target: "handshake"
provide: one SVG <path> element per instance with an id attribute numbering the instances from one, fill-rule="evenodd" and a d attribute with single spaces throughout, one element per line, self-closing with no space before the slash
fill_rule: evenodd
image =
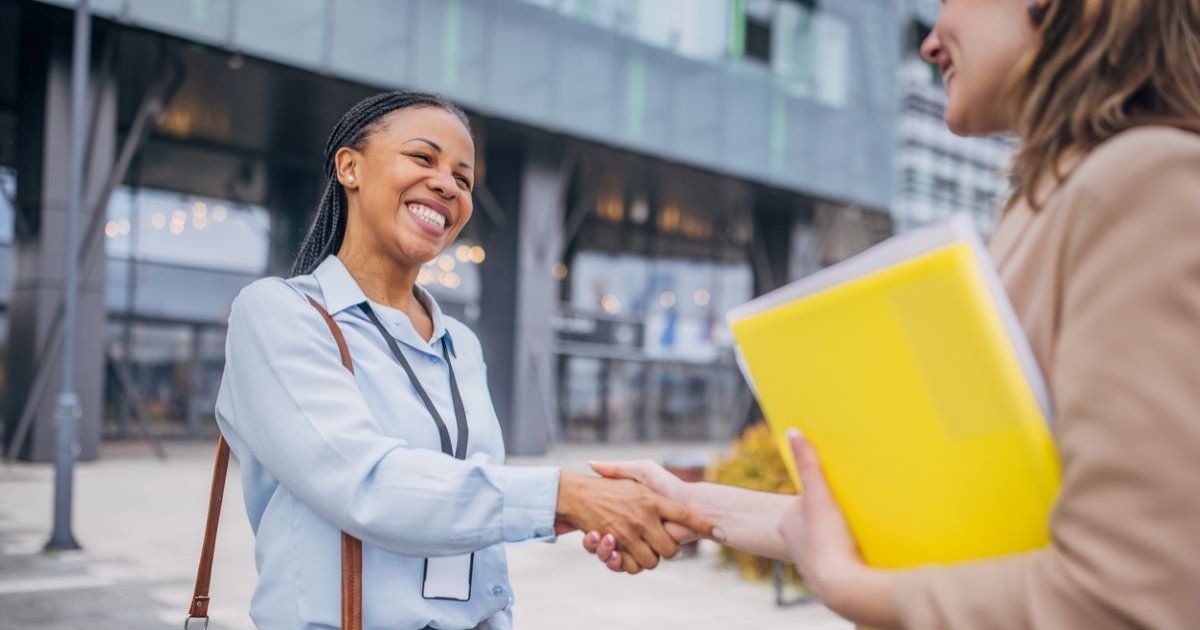
<path id="1" fill-rule="evenodd" d="M 676 557 L 682 544 L 703 538 L 724 542 L 726 534 L 685 497 L 687 484 L 653 462 L 590 463 L 601 478 L 563 471 L 560 480 L 555 529 L 557 535 L 578 529 L 585 532 L 584 547 L 590 553 L 596 554 L 610 569 L 635 574 L 645 569 L 654 569 L 663 557 L 670 559 Z"/>
<path id="2" fill-rule="evenodd" d="M 863 562 L 844 515 L 829 486 L 814 448 L 797 432 L 788 436 L 803 490 L 800 496 L 770 493 L 708 483 L 686 483 L 651 461 L 591 463 L 600 478 L 562 472 L 559 488 L 556 534 L 578 529 L 585 532 L 583 546 L 613 571 L 635 573 L 656 567 L 661 557 L 674 558 L 682 543 L 705 537 L 748 553 L 795 563 L 812 590 L 831 610 L 856 623 L 877 628 L 894 628 L 900 625 L 894 602 L 894 572 L 867 567 Z"/>

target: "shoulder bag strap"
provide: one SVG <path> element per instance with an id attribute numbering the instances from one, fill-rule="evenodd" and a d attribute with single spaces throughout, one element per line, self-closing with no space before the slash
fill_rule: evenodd
<path id="1" fill-rule="evenodd" d="M 206 526 L 193 597 L 189 606 L 187 622 L 195 618 L 203 618 L 207 627 L 210 586 L 216 539 L 230 454 L 229 446 L 222 436 L 218 441 Z M 361 541 L 343 532 L 341 538 L 342 572 L 341 617 L 343 630 L 362 630 L 362 554 Z M 307 300 L 321 315 L 335 339 L 343 366 L 353 374 L 353 367 L 348 347 L 340 328 L 325 309 L 309 295 Z"/>

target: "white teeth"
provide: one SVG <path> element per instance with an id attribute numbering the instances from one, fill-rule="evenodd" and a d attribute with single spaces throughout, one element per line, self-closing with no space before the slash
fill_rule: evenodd
<path id="1" fill-rule="evenodd" d="M 406 207 L 415 217 L 439 229 L 445 229 L 446 218 L 441 214 L 421 204 L 410 204 Z"/>

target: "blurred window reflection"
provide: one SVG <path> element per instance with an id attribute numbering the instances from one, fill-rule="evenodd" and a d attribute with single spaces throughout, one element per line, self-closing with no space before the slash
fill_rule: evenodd
<path id="1" fill-rule="evenodd" d="M 182 435 L 187 414 L 189 383 L 189 367 L 192 351 L 192 338 L 194 331 L 188 326 L 180 324 L 134 322 L 110 324 L 109 332 L 110 361 L 119 362 L 129 375 L 143 402 L 145 411 L 159 434 L 170 436 Z M 122 436 L 134 431 L 129 425 L 136 421 L 128 408 L 123 391 L 110 369 L 106 376 L 106 384 L 108 407 L 105 420 L 109 432 Z"/>
<path id="2" fill-rule="evenodd" d="M 257 274 L 266 271 L 270 223 L 268 210 L 261 207 L 233 203 L 228 201 L 145 188 L 120 187 L 114 193 L 110 202 L 105 230 L 107 251 L 110 258 L 131 258 L 136 260 Z"/>

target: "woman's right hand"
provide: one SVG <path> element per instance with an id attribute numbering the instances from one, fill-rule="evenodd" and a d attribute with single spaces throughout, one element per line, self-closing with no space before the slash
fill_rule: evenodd
<path id="1" fill-rule="evenodd" d="M 614 547 L 622 550 L 618 557 L 623 571 L 637 574 L 644 568 L 656 568 L 660 557 L 674 558 L 679 551 L 679 542 L 668 529 L 668 523 L 678 524 L 703 538 L 721 538 L 722 534 L 711 522 L 690 510 L 681 502 L 658 493 L 649 486 L 629 479 L 607 479 L 563 471 L 560 478 L 557 517 L 586 532 L 606 532 L 612 535 Z"/>
<path id="2" fill-rule="evenodd" d="M 689 485 L 658 464 L 650 460 L 607 462 L 591 462 L 591 468 L 606 478 L 619 479 L 631 479 L 648 487 L 658 494 L 680 503 L 687 507 L 689 503 L 688 492 Z M 628 560 L 619 549 L 615 537 L 610 533 L 599 531 L 588 531 L 583 539 L 583 547 L 587 552 L 595 555 L 613 572 L 630 572 L 626 569 Z M 696 531 L 676 522 L 666 522 L 663 527 L 676 543 L 683 544 L 695 541 L 703 537 Z"/>

